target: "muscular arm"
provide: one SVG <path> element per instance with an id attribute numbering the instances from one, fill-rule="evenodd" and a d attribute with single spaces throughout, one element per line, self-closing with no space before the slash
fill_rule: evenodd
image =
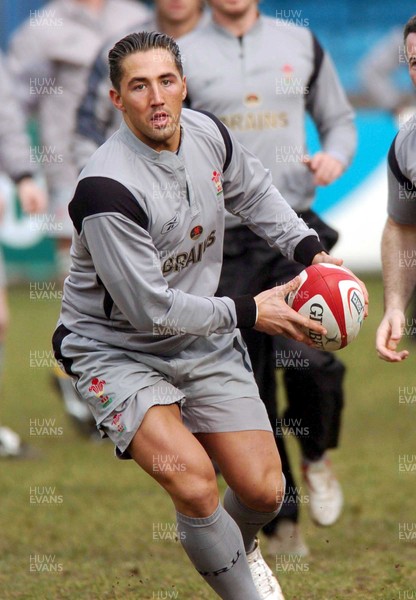
<path id="1" fill-rule="evenodd" d="M 416 225 L 400 225 L 396 223 L 390 218 L 388 218 L 384 229 L 382 240 L 382 256 L 384 288 L 385 309 L 398 309 L 404 312 L 410 300 L 411 296 L 416 284 Z"/>
<path id="2" fill-rule="evenodd" d="M 382 235 L 382 255 L 385 311 L 383 319 L 377 331 L 376 346 L 380 358 L 392 362 L 398 362 L 408 357 L 408 351 L 404 350 L 399 352 L 396 349 L 401 339 L 405 320 L 405 310 L 410 300 L 413 291 L 416 285 L 416 225 L 401 225 L 388 218 Z"/>

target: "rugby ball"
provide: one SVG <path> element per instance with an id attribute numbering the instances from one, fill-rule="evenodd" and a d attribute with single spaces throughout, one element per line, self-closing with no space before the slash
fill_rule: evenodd
<path id="1" fill-rule="evenodd" d="M 357 337 L 364 319 L 365 300 L 361 287 L 357 279 L 350 270 L 328 263 L 320 263 L 308 267 L 300 273 L 301 285 L 287 296 L 287 303 L 300 314 L 323 325 L 327 331 L 325 336 L 305 328 L 305 331 L 317 348 L 329 351 L 334 351 L 345 347 Z"/>

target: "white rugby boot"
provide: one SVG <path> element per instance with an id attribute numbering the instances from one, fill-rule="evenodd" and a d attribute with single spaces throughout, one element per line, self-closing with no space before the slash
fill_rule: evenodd
<path id="1" fill-rule="evenodd" d="M 303 473 L 305 482 L 309 492 L 309 509 L 312 520 L 317 524 L 323 526 L 329 526 L 335 523 L 339 517 L 341 513 L 343 505 L 343 495 L 341 487 L 332 469 L 331 461 L 324 456 L 318 461 L 311 462 L 303 465 Z"/>
<path id="2" fill-rule="evenodd" d="M 251 552 L 247 554 L 247 559 L 254 583 L 261 599 L 262 600 L 285 600 L 279 584 L 271 569 L 269 567 L 262 556 L 259 545 L 258 539 L 256 539 L 255 548 Z"/>

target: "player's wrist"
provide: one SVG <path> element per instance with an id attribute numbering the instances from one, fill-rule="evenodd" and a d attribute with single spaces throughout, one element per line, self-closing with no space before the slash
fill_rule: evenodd
<path id="1" fill-rule="evenodd" d="M 342 153 L 337 150 L 333 149 L 329 150 L 326 150 L 325 153 L 326 154 L 338 162 L 342 168 L 342 170 L 345 170 L 348 165 L 348 160 L 346 156 Z"/>
<path id="2" fill-rule="evenodd" d="M 309 235 L 301 240 L 297 245 L 294 254 L 294 260 L 306 266 L 310 266 L 315 256 L 320 253 L 325 251 L 321 243 L 318 238 L 314 235 Z"/>
<path id="3" fill-rule="evenodd" d="M 245 296 L 240 296 L 233 299 L 235 304 L 236 311 L 237 317 L 237 328 L 253 328 L 257 322 L 258 314 L 257 305 L 254 298 L 250 295 L 243 295 Z"/>

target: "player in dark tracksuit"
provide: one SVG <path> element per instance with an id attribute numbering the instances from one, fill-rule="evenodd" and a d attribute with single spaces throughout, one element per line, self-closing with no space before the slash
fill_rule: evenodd
<path id="1" fill-rule="evenodd" d="M 256 0 L 244 4 L 251 20 L 242 24 L 223 0 L 212 0 L 212 20 L 196 34 L 190 33 L 179 41 L 189 82 L 187 101 L 192 108 L 209 110 L 217 115 L 233 132 L 237 139 L 259 158 L 271 172 L 275 184 L 290 204 L 319 234 L 323 244 L 328 250 L 336 243 L 337 233 L 329 227 L 311 210 L 316 186 L 329 183 L 340 175 L 351 160 L 356 142 L 353 114 L 329 56 L 321 47 L 309 29 L 258 15 Z M 286 502 L 278 518 L 298 519 L 297 491 L 284 446 L 282 425 L 277 416 L 275 367 L 283 367 L 289 407 L 285 415 L 284 424 L 297 433 L 304 460 L 318 463 L 327 449 L 337 446 L 343 400 L 342 384 L 344 367 L 331 353 L 303 348 L 279 338 L 273 339 L 255 331 L 247 331 L 245 335 L 261 396 L 266 405 L 273 426 L 287 479 Z M 237 218 L 228 218 L 225 238 L 223 271 L 218 293 L 255 293 L 262 288 L 291 279 L 301 268 L 275 252 L 243 226 Z M 311 115 L 317 127 L 323 151 L 310 160 L 306 156 L 304 120 L 307 112 Z M 343 502 L 339 485 L 332 480 L 337 501 L 335 509 L 318 507 L 313 516 L 320 524 L 329 524 L 337 518 Z"/>

